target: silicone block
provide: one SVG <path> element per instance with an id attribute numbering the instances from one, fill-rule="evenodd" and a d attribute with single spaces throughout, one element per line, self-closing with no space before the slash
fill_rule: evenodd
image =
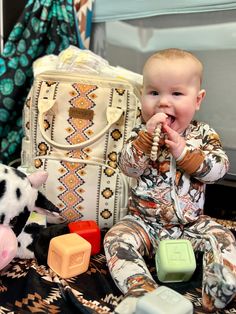
<path id="1" fill-rule="evenodd" d="M 63 278 L 69 278 L 80 274 L 87 271 L 89 264 L 91 252 L 91 244 L 86 240 L 75 233 L 69 233 L 71 234 L 66 234 L 52 238 L 49 245 L 48 259 L 47 262 L 49 267 L 60 276 Z"/>
<path id="2" fill-rule="evenodd" d="M 91 255 L 94 255 L 99 253 L 100 252 L 101 242 L 101 233 L 99 228 L 96 222 L 92 220 L 83 221 L 78 221 L 69 223 L 68 226 L 71 233 L 73 232 L 76 233 L 91 243 L 92 247 Z"/>
<path id="3" fill-rule="evenodd" d="M 190 279 L 196 268 L 196 262 L 195 257 L 191 243 L 189 240 L 179 239 L 174 240 L 164 240 L 160 241 L 158 248 L 156 252 L 155 259 L 158 279 L 162 282 L 176 282 L 187 281 Z"/>
<path id="4" fill-rule="evenodd" d="M 187 299 L 177 292 L 165 286 L 162 286 L 146 294 L 138 300 L 136 309 L 135 314 L 193 314 L 193 306 L 191 302 Z"/>

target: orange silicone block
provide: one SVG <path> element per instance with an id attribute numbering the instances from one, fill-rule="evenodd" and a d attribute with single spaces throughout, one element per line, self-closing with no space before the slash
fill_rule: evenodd
<path id="1" fill-rule="evenodd" d="M 69 278 L 80 274 L 87 271 L 89 265 L 91 253 L 91 244 L 86 240 L 77 234 L 75 233 L 71 233 L 52 238 L 49 245 L 49 249 L 47 262 L 49 267 L 60 276 L 63 278 Z"/>

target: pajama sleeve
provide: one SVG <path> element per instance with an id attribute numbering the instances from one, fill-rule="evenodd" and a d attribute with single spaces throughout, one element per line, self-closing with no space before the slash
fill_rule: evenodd
<path id="1" fill-rule="evenodd" d="M 123 173 L 131 177 L 138 177 L 142 175 L 148 164 L 150 160 L 149 156 L 151 151 L 152 143 L 152 136 L 144 130 L 134 129 L 131 134 L 130 138 L 125 144 L 121 152 L 119 159 L 119 166 Z"/>
<path id="2" fill-rule="evenodd" d="M 181 157 L 176 160 L 177 166 L 186 172 L 190 175 L 201 181 L 205 183 L 213 183 L 219 180 L 225 175 L 229 168 L 229 161 L 227 156 L 223 149 L 219 136 L 214 130 L 207 125 L 202 125 L 201 133 L 202 143 L 199 147 L 191 147 L 191 139 L 187 145 L 183 155 L 181 153 Z"/>

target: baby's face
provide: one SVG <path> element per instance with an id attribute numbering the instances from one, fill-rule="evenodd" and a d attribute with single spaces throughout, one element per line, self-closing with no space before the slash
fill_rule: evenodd
<path id="1" fill-rule="evenodd" d="M 191 58 L 169 60 L 165 59 L 152 58 L 145 66 L 144 71 L 144 82 L 142 98 L 142 115 L 145 122 L 146 122 L 154 115 L 159 112 L 164 112 L 168 117 L 168 125 L 174 130 L 179 133 L 182 133 L 187 127 L 195 114 L 196 110 L 199 110 L 201 102 L 205 94 L 205 90 L 200 90 L 200 81 L 198 68 L 195 62 Z"/>

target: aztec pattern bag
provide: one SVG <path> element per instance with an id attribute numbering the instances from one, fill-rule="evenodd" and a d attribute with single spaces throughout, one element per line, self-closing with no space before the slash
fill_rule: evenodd
<path id="1" fill-rule="evenodd" d="M 49 175 L 43 191 L 47 198 L 59 208 L 62 216 L 66 221 L 85 220 L 95 220 L 101 228 L 108 228 L 125 215 L 128 198 L 128 178 L 121 173 L 117 166 L 118 155 L 131 130 L 140 117 L 140 95 L 138 90 L 129 82 L 123 79 L 114 79 L 99 76 L 83 75 L 59 71 L 47 71 L 36 76 L 25 105 L 23 114 L 25 136 L 22 143 L 22 154 L 21 167 L 28 173 L 38 169 L 47 171 Z"/>

